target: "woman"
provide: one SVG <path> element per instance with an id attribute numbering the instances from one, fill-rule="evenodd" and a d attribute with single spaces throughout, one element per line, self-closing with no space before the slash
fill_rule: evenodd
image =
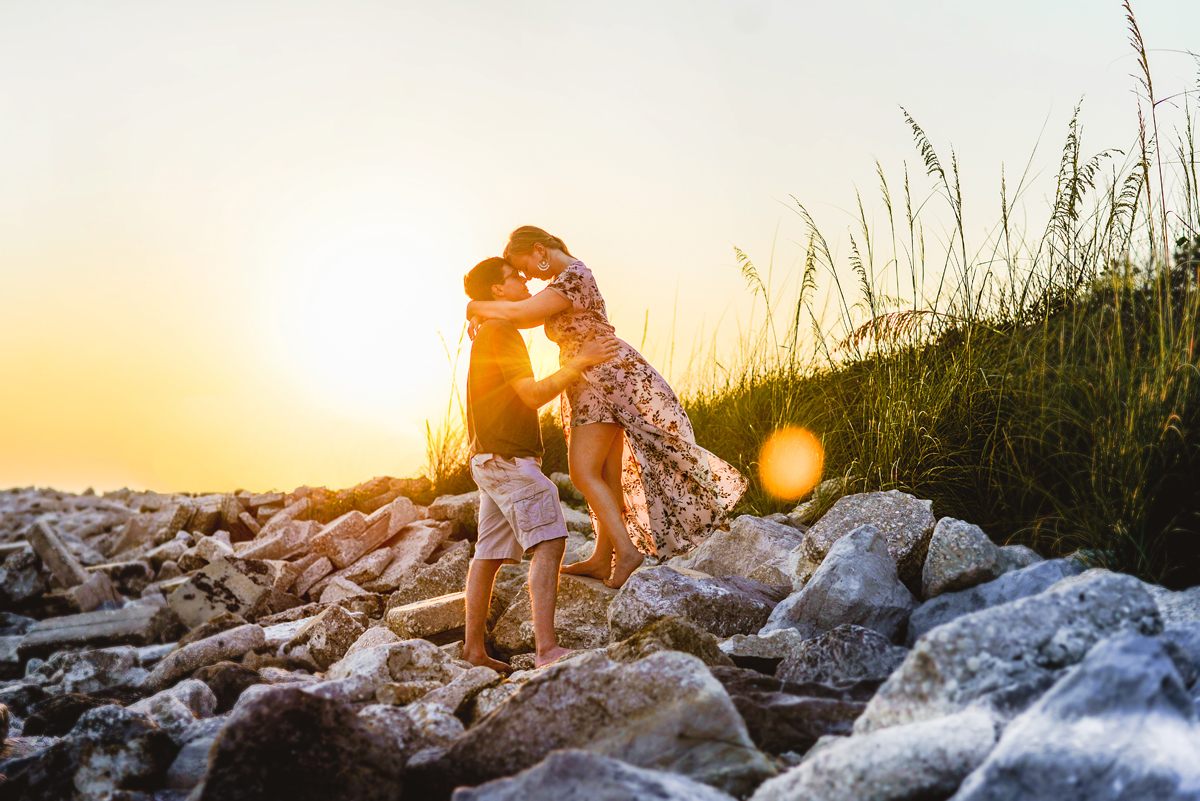
<path id="1" fill-rule="evenodd" d="M 691 549 L 702 541 L 742 495 L 747 484 L 735 468 L 696 445 L 691 423 L 678 399 L 661 375 L 632 347 L 619 339 L 620 349 L 616 357 L 588 369 L 562 396 L 562 417 L 568 441 L 570 478 L 588 502 L 597 534 L 595 550 L 587 560 L 563 567 L 563 572 L 600 578 L 610 587 L 620 587 L 643 561 L 642 552 L 665 558 Z M 550 281 L 546 288 L 526 301 L 470 301 L 466 312 L 469 318 L 503 318 L 525 329 L 543 323 L 547 337 L 560 345 L 560 364 L 570 360 L 589 337 L 614 333 L 592 272 L 569 252 L 562 240 L 530 225 L 513 231 L 503 257 L 528 276 Z"/>

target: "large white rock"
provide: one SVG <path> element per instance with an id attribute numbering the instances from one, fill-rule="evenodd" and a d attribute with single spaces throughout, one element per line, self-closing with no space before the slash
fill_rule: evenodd
<path id="1" fill-rule="evenodd" d="M 762 754 L 756 750 L 728 694 L 699 659 L 682 653 L 660 652 L 630 664 L 615 663 L 596 652 L 537 671 L 519 691 L 455 742 L 435 763 L 424 767 L 424 779 L 436 789 L 446 783 L 475 784 L 531 768 L 554 750 L 580 748 L 637 766 L 677 773 L 740 796 L 775 772 Z"/>
<path id="2" fill-rule="evenodd" d="M 454 801 L 596 801 L 600 799 L 655 799 L 659 801 L 732 801 L 732 797 L 715 789 L 675 774 L 635 767 L 617 760 L 580 750 L 564 750 L 555 752 L 536 766 L 509 778 L 498 779 L 475 788 L 459 789 L 454 796 Z"/>
<path id="3" fill-rule="evenodd" d="M 1007 725 L 1002 738 L 985 763 L 969 776 L 954 797 L 955 801 L 995 801 L 1012 798 L 1033 801 L 1148 799 L 1169 801 L 1200 798 L 1200 732 L 1190 696 L 1171 656 L 1158 640 L 1128 632 L 1097 644 L 1080 665 L 1072 669 L 1032 707 Z"/>
<path id="4" fill-rule="evenodd" d="M 575 649 L 591 649 L 603 646 L 609 637 L 608 605 L 619 592 L 594 579 L 565 574 L 560 577 L 554 613 L 555 632 L 560 646 Z M 531 601 L 527 585 L 497 621 L 491 635 L 492 642 L 500 658 L 535 651 Z"/>
<path id="5" fill-rule="evenodd" d="M 1007 687 L 1052 679 L 1058 672 L 1079 662 L 1096 642 L 1123 631 L 1157 635 L 1163 627 L 1157 606 L 1138 580 L 1130 576 L 1109 574 L 1075 578 L 1043 593 L 955 619 L 921 636 L 904 662 L 882 686 L 854 726 L 858 733 L 953 714 L 978 698 Z"/>
<path id="6" fill-rule="evenodd" d="M 698 570 L 714 576 L 737 575 L 752 579 L 768 585 L 790 585 L 791 579 L 788 570 L 788 555 L 801 543 L 803 534 L 794 527 L 743 514 L 733 521 L 728 531 L 716 531 L 704 542 L 688 554 L 670 560 L 670 566 Z"/>
<path id="7" fill-rule="evenodd" d="M 840 739 L 825 747 L 786 773 L 764 783 L 752 796 L 751 801 L 897 801 L 901 799 L 944 798 L 954 791 L 962 780 L 984 760 L 996 741 L 995 723 L 984 709 L 971 709 L 952 716 L 900 726 L 866 735 Z"/>
<path id="8" fill-rule="evenodd" d="M 776 606 L 760 634 L 767 634 L 782 628 L 795 628 L 803 638 L 815 637 L 844 624 L 851 624 L 875 630 L 891 640 L 902 639 L 908 618 L 918 603 L 900 580 L 886 540 L 875 526 L 864 525 L 837 540 L 816 572 L 803 588 Z"/>
<path id="9" fill-rule="evenodd" d="M 819 565 L 837 540 L 864 525 L 874 525 L 886 538 L 888 550 L 895 562 L 901 579 L 910 585 L 919 582 L 928 546 L 936 521 L 931 508 L 931 501 L 918 499 L 911 495 L 894 490 L 886 492 L 871 492 L 844 496 L 811 528 L 806 532 L 792 563 Z"/>

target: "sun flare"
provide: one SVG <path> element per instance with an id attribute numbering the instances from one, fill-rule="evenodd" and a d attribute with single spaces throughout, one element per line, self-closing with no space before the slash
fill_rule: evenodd
<path id="1" fill-rule="evenodd" d="M 820 479 L 823 462 L 823 448 L 815 435 L 805 429 L 797 427 L 786 427 L 775 431 L 765 442 L 760 453 L 759 472 L 764 487 L 771 495 L 783 499 L 796 499 L 802 497 L 814 488 Z"/>

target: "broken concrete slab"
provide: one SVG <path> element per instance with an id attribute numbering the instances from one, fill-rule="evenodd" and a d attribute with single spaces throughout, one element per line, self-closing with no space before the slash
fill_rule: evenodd
<path id="1" fill-rule="evenodd" d="M 51 527 L 44 522 L 36 521 L 25 533 L 25 537 L 33 549 L 40 557 L 53 576 L 65 587 L 69 588 L 85 583 L 89 578 L 83 567 Z"/>
<path id="2" fill-rule="evenodd" d="M 366 534 L 366 516 L 355 509 L 337 518 L 327 525 L 322 530 L 313 540 L 312 545 L 313 551 L 327 557 L 339 568 L 346 567 L 362 555 L 359 544 Z M 377 529 L 382 527 L 382 532 L 386 534 L 386 522 L 376 524 Z M 375 531 L 372 536 L 378 536 L 379 532 Z"/>
<path id="3" fill-rule="evenodd" d="M 201 667 L 236 658 L 265 644 L 264 630 L 256 624 L 247 624 L 190 644 L 171 653 L 157 664 L 147 679 L 147 686 L 160 689 L 170 685 L 174 680 L 186 675 Z"/>
<path id="4" fill-rule="evenodd" d="M 307 567 L 295 581 L 292 589 L 297 596 L 305 596 L 315 584 L 325 576 L 334 571 L 334 565 L 327 557 L 321 556 L 317 560 Z"/>
<path id="5" fill-rule="evenodd" d="M 465 592 L 457 592 L 395 608 L 388 613 L 386 618 L 388 627 L 402 639 L 422 638 L 452 630 L 465 625 Z"/>
<path id="6" fill-rule="evenodd" d="M 23 637 L 18 650 L 21 659 L 43 658 L 56 651 L 62 650 L 121 645 L 145 646 L 154 642 L 169 623 L 171 616 L 167 610 L 153 605 L 129 605 L 120 609 L 91 612 L 41 621 L 32 627 Z"/>
<path id="7" fill-rule="evenodd" d="M 169 596 L 168 604 L 188 628 L 197 626 L 221 612 L 232 612 L 248 619 L 266 594 L 273 588 L 274 578 L 268 565 L 262 561 L 230 557 L 210 563 L 192 575 Z"/>
<path id="8" fill-rule="evenodd" d="M 448 539 L 452 525 L 433 521 L 418 521 L 404 528 L 397 543 L 391 549 L 392 559 L 384 571 L 376 578 L 363 584 L 364 588 L 374 592 L 391 592 L 400 588 L 408 574 L 417 569 Z"/>

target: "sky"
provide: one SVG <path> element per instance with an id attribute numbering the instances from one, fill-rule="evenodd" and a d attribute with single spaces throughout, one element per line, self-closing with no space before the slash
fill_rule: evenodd
<path id="1" fill-rule="evenodd" d="M 548 2 L 303 2 L 0 2 L 0 354 L 0 486 L 191 491 L 290 489 L 302 484 L 347 487 L 376 475 L 413 476 L 424 466 L 427 430 L 457 418 L 456 395 L 468 358 L 461 277 L 475 262 L 500 252 L 511 229 L 533 223 L 559 236 L 594 272 L 617 330 L 678 386 L 754 327 L 754 301 L 734 259 L 735 246 L 778 277 L 793 274 L 806 237 L 796 202 L 810 210 L 835 251 L 844 254 L 860 194 L 872 224 L 882 224 L 877 161 L 896 194 L 907 164 L 915 196 L 931 192 L 900 107 L 913 115 L 945 158 L 952 148 L 963 175 L 968 230 L 982 238 L 998 217 L 1001 170 L 1009 190 L 1028 171 L 1019 214 L 1034 230 L 1044 217 L 1067 124 L 1081 99 L 1085 153 L 1136 142 L 1135 62 L 1121 5 L 1113 2 L 785 2 L 781 0 Z M 1134 3 L 1160 95 L 1197 85 L 1184 32 L 1200 30 L 1200 4 L 1186 0 Z M 556 369 L 556 349 L 535 329 L 528 338 L 539 376 Z"/>

